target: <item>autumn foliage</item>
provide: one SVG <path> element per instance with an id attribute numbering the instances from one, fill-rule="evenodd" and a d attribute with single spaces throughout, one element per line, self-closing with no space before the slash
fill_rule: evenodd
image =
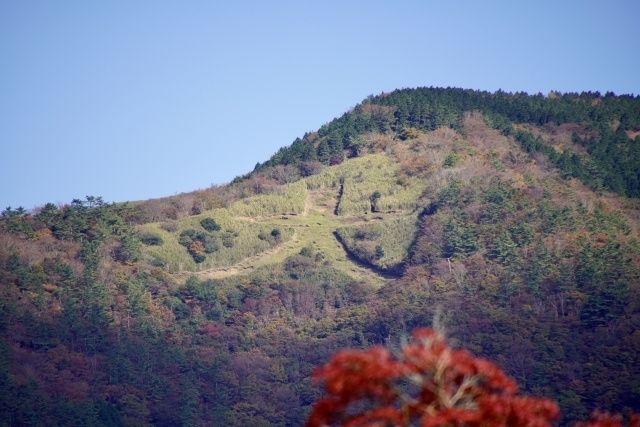
<path id="1" fill-rule="evenodd" d="M 559 409 L 556 403 L 548 399 L 517 395 L 518 388 L 515 382 L 493 363 L 473 356 L 465 350 L 456 350 L 449 347 L 442 334 L 432 329 L 419 329 L 414 333 L 411 341 L 403 347 L 399 355 L 395 356 L 385 348 L 379 346 L 363 351 L 356 350 L 340 352 L 326 365 L 315 372 L 315 379 L 323 382 L 328 395 L 316 403 L 307 423 L 309 427 L 334 425 L 347 426 L 400 426 L 419 425 L 423 427 L 448 426 L 519 426 L 536 427 L 551 426 L 559 417 Z M 590 422 L 582 427 L 611 426 L 621 426 L 619 418 L 595 413 Z"/>

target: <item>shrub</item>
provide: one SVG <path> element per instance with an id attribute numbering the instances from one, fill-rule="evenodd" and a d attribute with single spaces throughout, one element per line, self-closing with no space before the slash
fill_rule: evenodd
<path id="1" fill-rule="evenodd" d="M 150 263 L 152 266 L 161 268 L 165 266 L 165 263 L 160 260 L 154 258 Z"/>
<path id="2" fill-rule="evenodd" d="M 308 177 L 320 173 L 324 167 L 323 163 L 313 161 L 311 162 L 303 162 L 299 165 L 299 169 L 300 173 L 303 177 Z"/>
<path id="3" fill-rule="evenodd" d="M 194 241 L 188 248 L 188 251 L 191 255 L 196 263 L 203 263 L 206 259 L 205 248 L 202 242 L 198 241 Z"/>
<path id="4" fill-rule="evenodd" d="M 163 244 L 164 243 L 162 238 L 158 235 L 151 233 L 143 233 L 138 237 L 141 242 L 146 245 L 151 246 L 159 246 Z"/>
<path id="5" fill-rule="evenodd" d="M 308 258 L 312 258 L 313 254 L 313 252 L 311 248 L 309 247 L 303 247 L 300 251 L 300 255 L 301 255 Z"/>
<path id="6" fill-rule="evenodd" d="M 331 156 L 329 160 L 329 165 L 332 166 L 341 164 L 343 161 L 344 160 L 340 157 L 336 156 Z"/>
<path id="7" fill-rule="evenodd" d="M 181 234 L 179 238 L 178 243 L 183 246 L 188 247 L 192 242 L 193 244 L 193 240 L 190 236 Z"/>
<path id="8" fill-rule="evenodd" d="M 378 211 L 378 207 L 377 206 L 378 202 L 382 196 L 382 195 L 379 190 L 378 192 L 377 190 L 372 194 L 371 199 L 371 208 L 372 212 Z"/>
<path id="9" fill-rule="evenodd" d="M 188 247 L 188 251 L 193 254 L 198 253 L 203 253 L 205 248 L 204 248 L 203 244 L 199 241 L 195 241 Z"/>
<path id="10" fill-rule="evenodd" d="M 399 134 L 400 139 L 404 141 L 405 140 L 413 139 L 417 138 L 421 135 L 421 131 L 415 128 L 410 127 L 406 127 L 402 129 L 402 130 Z"/>
<path id="11" fill-rule="evenodd" d="M 183 231 L 180 233 L 180 238 L 189 238 L 192 242 L 195 238 L 197 233 L 196 230 L 192 229 L 188 229 Z"/>
<path id="12" fill-rule="evenodd" d="M 200 223 L 203 228 L 209 232 L 218 231 L 221 229 L 220 225 L 212 218 L 204 218 Z"/>
<path id="13" fill-rule="evenodd" d="M 425 178 L 435 171 L 436 169 L 435 165 L 426 157 L 422 156 L 415 156 L 400 161 L 400 169 L 397 173 L 399 179 L 406 179 L 401 175 L 405 175 L 409 177 L 413 176 L 418 177 Z"/>
<path id="14" fill-rule="evenodd" d="M 179 222 L 174 220 L 175 221 L 166 221 L 161 224 L 160 227 L 164 230 L 168 232 L 174 232 L 178 230 L 179 226 Z"/>
<path id="15" fill-rule="evenodd" d="M 209 254 L 217 251 L 220 250 L 220 246 L 215 242 L 211 242 L 206 245 L 205 246 L 205 252 Z"/>
<path id="16" fill-rule="evenodd" d="M 180 233 L 178 242 L 185 247 L 189 247 L 192 243 L 197 242 L 203 242 L 207 240 L 207 235 L 194 229 L 187 229 Z"/>
<path id="17" fill-rule="evenodd" d="M 306 277 L 311 274 L 314 268 L 314 264 L 313 260 L 303 256 L 299 255 L 295 255 L 289 258 L 288 258 L 285 264 L 285 270 L 289 273 L 290 277 L 298 280 Z"/>
<path id="18" fill-rule="evenodd" d="M 446 157 L 443 163 L 444 168 L 445 167 L 452 167 L 456 165 L 460 159 L 459 155 L 453 152 L 450 152 Z"/>

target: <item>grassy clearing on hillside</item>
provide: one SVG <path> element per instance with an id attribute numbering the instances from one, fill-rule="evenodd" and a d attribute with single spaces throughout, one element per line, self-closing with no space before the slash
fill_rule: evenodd
<path id="1" fill-rule="evenodd" d="M 216 209 L 200 215 L 188 217 L 180 221 L 177 231 L 170 232 L 163 229 L 159 223 L 145 224 L 138 227 L 139 231 L 143 233 L 152 233 L 161 237 L 164 243 L 159 246 L 149 246 L 145 248 L 146 253 L 164 264 L 169 272 L 176 272 L 184 270 L 195 271 L 232 265 L 254 255 L 265 251 L 276 245 L 290 240 L 294 233 L 293 229 L 284 227 L 278 227 L 268 224 L 259 224 L 233 219 L 227 209 Z M 197 264 L 184 246 L 179 243 L 181 232 L 189 229 L 193 229 L 206 234 L 215 244 L 219 248 L 215 252 L 207 254 L 204 262 Z M 199 223 L 206 218 L 213 218 L 221 227 L 219 231 L 206 232 Z M 278 228 L 280 232 L 279 240 L 274 239 L 271 233 L 274 228 Z"/>
<path id="2" fill-rule="evenodd" d="M 370 212 L 372 207 L 372 197 L 377 191 L 380 195 L 375 204 L 377 210 L 382 211 L 413 210 L 425 187 L 424 183 L 420 180 L 410 178 L 403 181 L 402 185 L 398 183 L 397 173 L 400 166 L 390 158 L 381 154 L 375 154 L 349 160 L 338 166 L 325 169 L 322 173 L 306 179 L 307 187 L 311 190 L 327 188 L 333 188 L 337 191 L 342 184 L 342 194 L 336 210 L 337 215 L 352 215 Z"/>
<path id="3" fill-rule="evenodd" d="M 233 204 L 229 209 L 231 216 L 257 217 L 262 217 L 279 214 L 300 214 L 304 211 L 306 196 L 307 186 L 304 181 L 299 181 L 284 186 L 272 194 L 255 196 L 244 199 Z"/>
<path id="4" fill-rule="evenodd" d="M 417 232 L 417 216 L 412 216 L 364 225 L 338 228 L 336 232 L 351 254 L 361 261 L 369 263 L 384 270 L 392 270 L 397 267 L 408 258 L 408 252 Z"/>
<path id="5" fill-rule="evenodd" d="M 393 217 L 391 213 L 417 210 L 420 199 L 438 187 L 448 184 L 458 168 L 444 167 L 435 154 L 444 155 L 452 149 L 442 144 L 420 150 L 413 147 L 411 142 L 397 142 L 388 153 L 371 154 L 347 160 L 340 165 L 327 168 L 318 174 L 282 187 L 271 194 L 255 196 L 236 202 L 228 209 L 216 209 L 203 214 L 182 219 L 171 227 L 149 224 L 139 227 L 140 234 L 149 233 L 164 243 L 145 247 L 146 254 L 162 263 L 169 272 L 191 271 L 195 272 L 230 267 L 234 268 L 206 273 L 213 277 L 222 277 L 280 262 L 306 248 L 352 277 L 362 277 L 364 268 L 349 261 L 343 247 L 335 240 L 334 231 L 344 241 L 346 249 L 357 258 L 383 270 L 394 270 L 406 259 L 409 247 L 416 233 L 415 216 L 391 219 L 384 222 L 345 227 L 341 217 L 350 216 L 349 220 L 353 225 L 353 216 L 372 217 L 371 210 L 388 213 L 381 215 Z M 201 244 L 198 252 L 180 236 L 189 229 L 198 231 Z M 220 229 L 206 231 L 200 223 L 204 218 L 213 218 Z M 281 230 L 281 236 L 275 240 L 271 234 L 274 228 Z M 303 214 L 308 203 L 309 215 L 287 216 L 281 214 Z M 335 209 L 331 198 L 341 195 Z M 308 191 L 314 192 L 307 202 Z M 246 217 L 258 219 L 247 222 Z M 294 227 L 297 234 L 292 241 Z M 196 263 L 200 256 L 203 262 Z"/>
<path id="6" fill-rule="evenodd" d="M 303 215 L 291 217 L 282 217 L 278 216 L 255 222 L 242 221 L 246 224 L 261 225 L 267 229 L 278 228 L 284 231 L 288 229 L 295 229 L 295 236 L 270 250 L 261 252 L 252 257 L 243 259 L 229 268 L 205 270 L 201 270 L 197 275 L 203 279 L 219 279 L 247 274 L 265 268 L 271 271 L 280 269 L 279 265 L 285 262 L 289 257 L 300 254 L 304 248 L 311 251 L 314 260 L 334 269 L 354 281 L 360 281 L 365 280 L 373 286 L 378 287 L 383 285 L 385 279 L 376 272 L 355 263 L 350 260 L 344 247 L 336 238 L 333 231 L 344 225 L 342 217 L 336 217 L 333 213 L 315 209 L 312 205 L 307 215 Z M 183 281 L 187 276 L 181 275 Z"/>

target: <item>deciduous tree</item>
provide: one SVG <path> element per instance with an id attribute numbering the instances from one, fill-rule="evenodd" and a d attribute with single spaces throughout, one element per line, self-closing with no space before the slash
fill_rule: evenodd
<path id="1" fill-rule="evenodd" d="M 418 329 L 413 335 L 411 342 L 404 346 L 396 357 L 387 348 L 377 347 L 361 351 L 344 351 L 337 354 L 327 365 L 316 371 L 315 379 L 323 381 L 328 395 L 316 403 L 307 423 L 309 427 L 330 425 L 353 426 L 378 426 L 389 425 L 402 426 L 419 425 L 424 427 L 437 426 L 520 426 L 540 427 L 549 426 L 560 416 L 558 406 L 551 400 L 533 397 L 519 396 L 516 383 L 491 362 L 474 357 L 465 350 L 455 350 L 448 346 L 442 334 L 432 329 Z"/>

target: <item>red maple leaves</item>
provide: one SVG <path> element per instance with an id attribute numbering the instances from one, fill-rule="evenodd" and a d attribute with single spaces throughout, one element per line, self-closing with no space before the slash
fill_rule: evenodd
<path id="1" fill-rule="evenodd" d="M 441 334 L 431 329 L 419 329 L 413 335 L 411 341 L 403 347 L 400 354 L 395 357 L 385 348 L 377 347 L 361 351 L 356 350 L 340 352 L 326 365 L 315 372 L 315 378 L 324 382 L 328 395 L 317 402 L 307 422 L 308 427 L 339 425 L 345 427 L 368 426 L 402 426 L 419 425 L 423 427 L 482 427 L 544 427 L 552 425 L 559 415 L 558 405 L 549 399 L 521 396 L 517 396 L 518 385 L 497 366 L 487 360 L 476 358 L 466 351 L 451 349 Z M 591 421 L 582 427 L 621 427 L 619 419 L 606 415 L 594 415 Z"/>

